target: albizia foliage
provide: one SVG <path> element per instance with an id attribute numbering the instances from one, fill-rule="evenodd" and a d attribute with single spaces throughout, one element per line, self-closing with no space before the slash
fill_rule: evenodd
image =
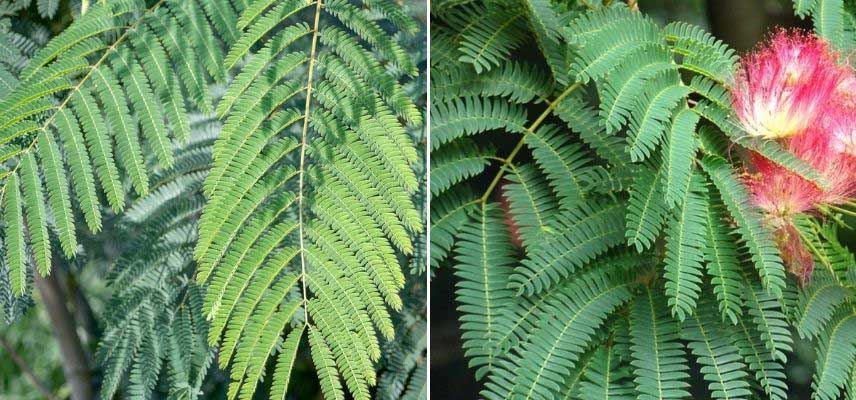
<path id="1" fill-rule="evenodd" d="M 776 240 L 791 271 L 804 280 L 809 277 L 813 268 L 812 256 L 802 246 L 796 229 L 792 225 L 794 217 L 799 214 L 816 212 L 826 206 L 847 203 L 856 191 L 856 106 L 851 92 L 856 85 L 856 79 L 851 68 L 840 62 L 841 56 L 832 50 L 826 42 L 810 34 L 800 32 L 779 31 L 773 35 L 768 44 L 743 59 L 736 75 L 736 83 L 733 91 L 735 112 L 749 135 L 777 141 L 787 150 L 814 168 L 822 178 L 822 186 L 807 180 L 758 154 L 750 154 L 750 174 L 746 179 L 754 204 L 764 210 L 776 233 Z"/>

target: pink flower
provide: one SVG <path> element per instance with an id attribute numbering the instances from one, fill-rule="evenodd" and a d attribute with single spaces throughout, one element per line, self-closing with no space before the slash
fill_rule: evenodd
<path id="1" fill-rule="evenodd" d="M 753 204 L 761 209 L 767 214 L 778 220 L 785 220 L 793 215 L 809 211 L 817 205 L 823 196 L 822 192 L 819 187 L 809 181 L 756 153 L 751 153 L 750 158 L 750 164 L 755 171 L 745 181 L 749 189 Z"/>
<path id="2" fill-rule="evenodd" d="M 846 76 L 838 85 L 834 94 L 835 99 L 843 106 L 849 108 L 856 108 L 856 77 L 851 73 Z"/>
<path id="3" fill-rule="evenodd" d="M 737 72 L 733 92 L 733 106 L 738 118 L 749 135 L 766 139 L 780 139 L 790 137 L 805 130 L 816 122 L 828 100 L 839 87 L 846 76 L 843 69 L 836 64 L 836 57 L 826 43 L 807 33 L 780 30 L 774 34 L 766 46 L 744 57 Z"/>
<path id="4" fill-rule="evenodd" d="M 810 281 L 811 275 L 814 269 L 814 264 L 812 254 L 807 250 L 803 244 L 796 227 L 789 222 L 779 228 L 774 233 L 774 239 L 780 249 L 782 254 L 782 258 L 790 273 L 794 274 L 802 285 L 806 284 Z"/>
<path id="5" fill-rule="evenodd" d="M 753 203 L 767 213 L 775 217 L 786 218 L 795 214 L 809 212 L 825 204 L 845 204 L 856 192 L 856 156 L 839 150 L 840 145 L 834 133 L 834 129 L 851 129 L 856 128 L 853 111 L 848 111 L 847 118 L 832 112 L 824 118 L 819 126 L 809 128 L 805 132 L 795 135 L 784 143 L 787 149 L 797 157 L 814 168 L 824 180 L 825 186 L 822 188 L 777 164 L 757 154 L 751 154 L 749 163 L 755 172 L 746 181 L 752 195 Z"/>
<path id="6" fill-rule="evenodd" d="M 837 64 L 839 57 L 824 42 L 806 33 L 777 31 L 767 46 L 743 59 L 733 92 L 735 112 L 749 135 L 779 142 L 788 151 L 814 168 L 824 180 L 823 188 L 809 181 L 758 154 L 751 154 L 749 160 L 750 172 L 744 180 L 750 192 L 753 204 L 762 209 L 774 231 L 774 237 L 789 271 L 798 277 L 802 285 L 807 282 L 814 268 L 812 256 L 805 248 L 792 219 L 796 214 L 815 212 L 823 206 L 848 203 L 856 193 L 856 79 L 850 67 Z"/>
<path id="7" fill-rule="evenodd" d="M 827 121 L 827 126 L 832 136 L 832 146 L 835 151 L 839 153 L 843 153 L 852 157 L 856 157 L 856 103 L 851 106 L 839 106 L 837 110 L 831 114 Z M 856 95 L 856 87 L 854 87 L 854 92 L 848 92 L 852 95 Z"/>
<path id="8" fill-rule="evenodd" d="M 751 153 L 749 163 L 755 172 L 745 180 L 751 194 L 752 202 L 767 214 L 769 223 L 774 227 L 774 236 L 788 270 L 796 276 L 802 284 L 807 284 L 815 265 L 810 254 L 804 247 L 790 218 L 797 214 L 815 212 L 820 206 L 847 203 L 856 193 L 856 155 L 842 150 L 840 138 L 846 132 L 850 139 L 856 126 L 856 110 L 840 107 L 832 107 L 819 124 L 793 136 L 785 141 L 786 148 L 796 156 L 810 165 L 820 174 L 826 185 L 822 188 L 758 154 Z"/>

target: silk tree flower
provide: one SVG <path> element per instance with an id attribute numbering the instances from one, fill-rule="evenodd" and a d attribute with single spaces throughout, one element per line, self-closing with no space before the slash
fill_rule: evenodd
<path id="1" fill-rule="evenodd" d="M 750 155 L 749 163 L 754 172 L 745 180 L 752 195 L 753 203 L 774 218 L 786 219 L 793 215 L 812 211 L 821 206 L 847 203 L 856 193 L 856 154 L 849 151 L 840 138 L 846 134 L 851 140 L 856 126 L 856 109 L 839 110 L 822 119 L 823 123 L 791 138 L 786 144 L 786 148 L 797 157 L 812 166 L 824 180 L 825 186 L 822 188 L 777 164 L 757 154 Z"/>
<path id="2" fill-rule="evenodd" d="M 754 204 L 764 211 L 774 231 L 774 237 L 789 271 L 798 277 L 805 285 L 815 267 L 810 253 L 806 250 L 792 221 L 794 215 L 813 212 L 824 205 L 847 203 L 856 193 L 856 156 L 842 146 L 840 137 L 847 135 L 851 139 L 856 125 L 856 109 L 832 105 L 829 112 L 821 120 L 821 124 L 796 135 L 786 141 L 787 150 L 813 167 L 825 181 L 825 187 L 821 188 L 813 183 L 757 154 L 750 155 L 750 165 L 754 171 L 746 180 Z"/>
<path id="3" fill-rule="evenodd" d="M 812 257 L 803 244 L 792 218 L 797 215 L 817 212 L 822 206 L 846 203 L 856 194 L 856 79 L 850 67 L 837 64 L 839 56 L 823 41 L 808 33 L 780 30 L 773 34 L 767 45 L 744 58 L 738 70 L 732 92 L 734 111 L 748 135 L 766 140 L 775 140 L 795 156 L 813 167 L 824 180 L 824 187 L 820 187 L 758 154 L 750 154 L 748 162 L 751 172 L 744 178 L 754 205 L 760 208 L 774 231 L 774 238 L 788 269 L 804 283 L 809 279 L 814 267 Z"/>
<path id="4" fill-rule="evenodd" d="M 839 153 L 843 153 L 850 156 L 851 158 L 856 157 L 856 104 L 843 103 L 836 111 L 833 115 L 828 124 L 828 128 L 832 136 L 832 146 L 835 151 Z M 856 96 L 856 87 L 854 87 L 852 92 L 848 92 L 850 96 Z M 848 97 L 846 101 L 850 102 L 852 97 Z M 856 82 L 856 77 L 853 81 Z"/>
<path id="5" fill-rule="evenodd" d="M 848 74 L 838 85 L 834 94 L 835 100 L 842 106 L 850 108 L 856 108 L 856 77 L 852 74 Z"/>
<path id="6" fill-rule="evenodd" d="M 782 139 L 796 135 L 814 124 L 823 111 L 824 106 L 837 90 L 846 86 L 844 69 L 836 64 L 836 56 L 825 42 L 805 32 L 780 30 L 773 35 L 767 45 L 743 58 L 738 69 L 733 90 L 733 106 L 739 120 L 749 135 L 766 139 Z"/>

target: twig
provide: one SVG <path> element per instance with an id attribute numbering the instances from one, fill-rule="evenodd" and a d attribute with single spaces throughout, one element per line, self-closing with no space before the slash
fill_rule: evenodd
<path id="1" fill-rule="evenodd" d="M 9 355 L 10 357 L 21 370 L 27 378 L 46 399 L 53 400 L 59 400 L 53 394 L 41 381 L 32 370 L 20 356 L 11 346 L 5 338 L 0 338 L 0 344 Z"/>
<path id="2" fill-rule="evenodd" d="M 827 205 L 827 207 L 833 210 L 847 215 L 856 217 L 856 212 L 832 205 Z"/>
<path id="3" fill-rule="evenodd" d="M 480 199 L 482 203 L 486 202 L 490 195 L 497 185 L 503 176 L 507 166 L 511 164 L 518 153 L 522 148 L 525 142 L 526 135 L 535 131 L 540 125 L 564 99 L 582 85 L 578 82 L 566 88 L 539 116 L 525 131 L 522 137 L 508 156 L 504 159 L 497 174 L 489 185 L 487 189 Z"/>

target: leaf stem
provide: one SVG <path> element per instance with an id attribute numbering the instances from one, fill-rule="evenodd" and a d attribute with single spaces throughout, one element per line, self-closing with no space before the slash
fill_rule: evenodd
<path id="1" fill-rule="evenodd" d="M 548 106 L 539 116 L 524 132 L 522 137 L 511 152 L 502 162 L 500 169 L 484 193 L 478 201 L 484 203 L 498 184 L 505 172 L 507 166 L 511 164 L 516 156 L 522 148 L 527 134 L 534 132 L 562 101 L 575 90 L 581 86 L 581 82 L 577 82 L 568 87 L 552 102 Z"/>
<path id="2" fill-rule="evenodd" d="M 829 204 L 831 205 L 827 205 L 827 207 L 833 210 L 844 214 L 847 215 L 856 217 L 856 212 L 839 207 Z"/>
<path id="3" fill-rule="evenodd" d="M 305 157 L 310 119 L 310 114 L 317 46 L 319 21 L 322 7 L 322 0 L 316 0 L 316 6 L 313 25 L 308 71 L 306 90 L 306 96 L 301 137 L 298 186 L 298 222 L 301 277 L 305 324 L 309 324 L 307 289 L 306 278 L 305 244 L 304 237 L 304 186 L 305 164 Z"/>

